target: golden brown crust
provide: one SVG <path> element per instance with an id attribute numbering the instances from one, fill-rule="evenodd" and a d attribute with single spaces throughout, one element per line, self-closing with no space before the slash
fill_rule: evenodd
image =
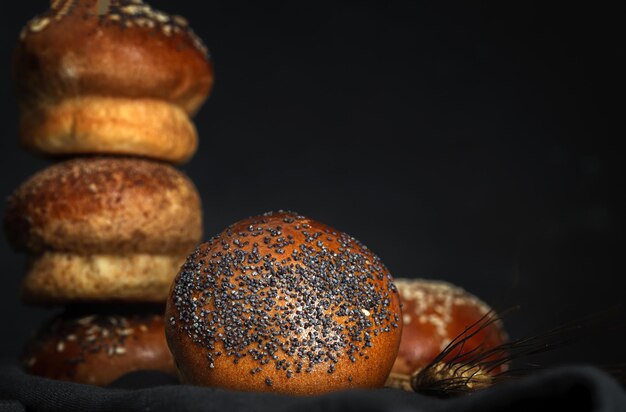
<path id="1" fill-rule="evenodd" d="M 115 255 L 80 255 L 58 252 L 46 252 L 40 255 L 29 257 L 26 274 L 22 282 L 21 297 L 23 302 L 32 305 L 47 305 L 83 302 L 148 302 L 161 303 L 165 302 L 172 281 L 185 259 L 185 255 L 161 255 L 147 254 Z"/>
<path id="2" fill-rule="evenodd" d="M 25 346 L 22 358 L 23 364 L 28 373 L 54 379 L 104 386 L 127 373 L 139 370 L 156 370 L 172 374 L 176 373 L 172 357 L 165 340 L 163 317 L 156 313 L 123 315 L 117 314 L 105 315 L 59 316 L 46 323 Z"/>
<path id="3" fill-rule="evenodd" d="M 349 388 L 375 388 L 383 385 L 395 358 L 401 331 L 399 298 L 389 273 L 378 257 L 353 238 L 311 219 L 288 212 L 279 212 L 242 220 L 199 247 L 187 260 L 172 286 L 166 309 L 166 336 L 183 380 L 190 383 L 249 391 L 270 391 L 302 395 L 309 395 Z"/>
<path id="4" fill-rule="evenodd" d="M 67 98 L 57 104 L 33 106 L 22 110 L 20 121 L 21 143 L 26 147 L 42 155 L 93 154 L 111 154 L 143 156 L 176 163 L 181 163 L 189 159 L 196 151 L 198 142 L 195 126 L 181 108 L 162 101 L 151 99 L 137 99 L 91 96 L 85 97 Z"/>
<path id="5" fill-rule="evenodd" d="M 33 253 L 49 250 L 79 254 L 127 254 L 131 253 L 186 254 L 196 246 L 202 235 L 202 214 L 200 198 L 194 185 L 187 177 L 173 167 L 162 163 L 140 159 L 118 158 L 79 158 L 56 164 L 37 173 L 20 186 L 9 199 L 5 217 L 5 227 L 8 239 L 15 248 Z"/>
<path id="6" fill-rule="evenodd" d="M 145 138 L 148 146 L 158 143 L 153 137 L 159 129 L 163 108 L 145 102 L 156 101 L 172 106 L 172 113 L 181 118 L 195 113 L 208 96 L 213 84 L 213 68 L 205 47 L 181 16 L 171 16 L 151 8 L 139 0 L 61 0 L 52 2 L 51 9 L 30 21 L 24 29 L 14 56 L 14 73 L 18 101 L 23 114 L 21 125 L 21 136 L 27 147 L 46 153 L 84 153 L 85 142 L 102 138 L 100 145 L 88 148 L 90 153 L 121 153 L 147 156 L 177 162 L 186 160 L 195 151 L 195 145 L 185 146 L 185 154 L 177 156 L 169 155 L 164 147 L 154 151 L 138 146 L 126 147 L 127 151 L 121 152 L 121 147 L 107 144 L 116 142 L 116 132 L 125 135 L 140 133 L 135 139 Z M 135 115 L 143 110 L 145 114 L 135 118 L 117 113 L 117 128 L 99 129 L 99 119 L 107 115 L 96 102 L 102 99 L 138 100 L 132 111 Z M 194 129 L 178 121 L 187 133 L 193 131 L 193 136 L 174 134 L 168 139 L 196 140 Z M 87 102 L 82 111 L 79 105 L 67 105 L 66 98 Z M 177 132 L 175 127 L 162 130 L 164 134 Z M 51 145 L 57 145 L 57 152 L 46 152 Z M 146 123 L 149 118 L 156 124 L 152 128 Z M 83 118 L 73 122 L 72 113 Z M 56 132 L 52 135 L 45 135 L 51 128 Z M 54 141 L 61 138 L 63 144 Z"/>
<path id="7" fill-rule="evenodd" d="M 404 326 L 398 355 L 392 370 L 393 373 L 409 375 L 427 365 L 456 337 L 460 335 L 469 327 L 477 322 L 492 309 L 489 306 L 473 295 L 458 287 L 444 281 L 417 279 L 395 279 L 403 307 L 403 322 Z M 506 342 L 508 338 L 500 321 L 491 324 L 466 341 L 461 351 L 454 351 L 448 358 L 469 352 L 480 346 L 484 350 L 488 350 Z"/>

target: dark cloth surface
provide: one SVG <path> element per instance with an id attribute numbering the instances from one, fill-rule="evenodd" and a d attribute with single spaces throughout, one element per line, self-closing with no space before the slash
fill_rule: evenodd
<path id="1" fill-rule="evenodd" d="M 253 410 L 258 411 L 351 411 L 446 412 L 535 411 L 540 410 L 565 411 L 626 412 L 626 392 L 617 382 L 604 373 L 592 367 L 574 366 L 542 371 L 518 380 L 505 383 L 461 398 L 442 400 L 393 389 L 343 391 L 315 397 L 294 397 L 274 394 L 246 393 L 176 384 L 173 378 L 158 373 L 140 372 L 123 377 L 108 388 L 103 388 L 44 379 L 27 375 L 15 363 L 3 362 L 0 366 L 0 411 L 227 411 L 232 412 Z"/>

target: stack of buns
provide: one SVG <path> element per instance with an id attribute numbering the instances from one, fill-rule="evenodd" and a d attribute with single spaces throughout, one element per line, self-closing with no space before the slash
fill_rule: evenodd
<path id="1" fill-rule="evenodd" d="M 182 17 L 156 11 L 140 0 L 53 0 L 49 10 L 29 21 L 21 34 L 14 56 L 14 79 L 20 111 L 20 141 L 26 149 L 54 159 L 56 163 L 30 177 L 9 197 L 5 220 L 5 234 L 15 249 L 27 254 L 26 274 L 22 282 L 21 297 L 25 304 L 62 306 L 64 312 L 42 326 L 24 351 L 24 365 L 30 372 L 48 377 L 104 385 L 134 369 L 155 369 L 175 373 L 173 361 L 165 341 L 162 315 L 170 284 L 187 256 L 202 238 L 202 211 L 200 197 L 192 181 L 172 165 L 185 162 L 196 152 L 197 132 L 190 118 L 207 98 L 213 83 L 213 69 L 207 50 Z"/>
<path id="2" fill-rule="evenodd" d="M 352 237 L 319 222 L 291 212 L 268 213 L 239 221 L 196 248 L 202 237 L 202 206 L 195 184 L 173 166 L 191 159 L 199 143 L 192 117 L 207 98 L 213 85 L 213 68 L 207 50 L 183 17 L 158 12 L 140 0 L 52 0 L 49 10 L 31 20 L 22 31 L 13 62 L 20 117 L 20 141 L 26 149 L 57 161 L 26 181 L 9 197 L 4 230 L 12 246 L 28 256 L 20 297 L 25 304 L 63 307 L 61 312 L 44 323 L 25 346 L 22 363 L 29 372 L 46 377 L 105 386 L 128 372 L 146 368 L 179 375 L 183 382 L 235 389 L 309 395 L 350 388 L 374 388 L 385 384 L 406 388 L 412 374 L 430 368 L 437 375 L 469 354 L 488 353 L 508 341 L 500 322 L 480 322 L 492 310 L 475 296 L 443 281 L 394 280 L 379 258 Z M 457 336 L 466 336 L 458 350 L 448 356 L 440 355 Z M 507 368 L 504 362 L 484 373 L 499 372 Z M 473 325 L 481 325 L 476 332 L 467 333 Z"/>

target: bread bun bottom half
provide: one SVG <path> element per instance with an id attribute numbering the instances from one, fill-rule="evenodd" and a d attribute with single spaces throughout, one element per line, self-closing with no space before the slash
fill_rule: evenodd
<path id="1" fill-rule="evenodd" d="M 40 305 L 49 305 L 82 302 L 162 302 L 166 300 L 171 283 L 185 259 L 184 255 L 133 254 L 127 255 L 101 254 L 80 255 L 61 252 L 45 252 L 28 258 L 26 275 L 22 282 L 21 293 L 22 301 L 27 304 Z"/>
<path id="2" fill-rule="evenodd" d="M 189 159 L 196 151 L 198 144 L 197 132 L 189 116 L 182 108 L 162 100 L 146 98 L 132 98 L 97 96 L 79 96 L 65 98 L 57 102 L 38 103 L 29 107 L 23 107 L 20 122 L 21 143 L 27 148 L 44 155 L 53 156 L 88 154 L 108 154 L 142 156 L 174 163 L 182 163 Z"/>

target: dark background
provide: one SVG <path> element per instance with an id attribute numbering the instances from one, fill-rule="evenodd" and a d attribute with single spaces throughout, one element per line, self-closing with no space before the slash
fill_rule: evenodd
<path id="1" fill-rule="evenodd" d="M 195 118 L 201 141 L 199 152 L 183 169 L 195 181 L 204 201 L 206 238 L 238 219 L 270 210 L 292 209 L 354 235 L 380 256 L 396 277 L 421 277 L 447 280 L 463 287 L 499 309 L 522 306 L 505 321 L 513 338 L 537 333 L 596 312 L 614 308 L 624 301 L 624 155 L 618 142 L 624 138 L 624 41 L 622 11 L 613 5 L 551 5 L 526 2 L 483 2 L 476 4 L 400 1 L 234 1 L 214 2 L 154 0 L 151 6 L 185 16 L 213 53 L 217 80 L 212 96 Z M 5 198 L 24 180 L 48 163 L 20 149 L 17 137 L 18 114 L 10 78 L 10 56 L 23 23 L 47 7 L 47 0 L 14 2 L 3 9 L 0 78 L 2 117 L 0 193 Z M 23 306 L 17 296 L 24 260 L 1 239 L 2 282 L 0 305 L 4 325 L 0 356 L 15 357 L 32 329 L 54 311 Z M 619 306 L 610 313 L 618 329 L 597 328 L 576 343 L 541 357 L 541 365 L 589 361 L 601 365 L 626 363 L 624 308 Z"/>

